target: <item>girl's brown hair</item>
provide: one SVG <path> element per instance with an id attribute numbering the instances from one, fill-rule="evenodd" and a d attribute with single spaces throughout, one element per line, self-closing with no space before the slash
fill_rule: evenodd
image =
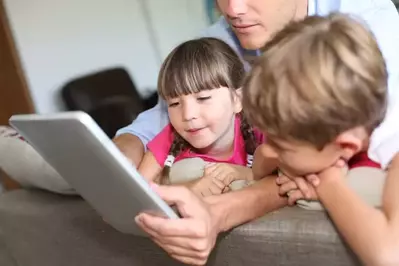
<path id="1" fill-rule="evenodd" d="M 164 99 L 176 97 L 200 92 L 206 90 L 211 90 L 216 88 L 225 87 L 229 88 L 233 91 L 241 87 L 244 79 L 245 73 L 243 64 L 238 56 L 230 46 L 221 40 L 214 38 L 201 38 L 187 41 L 176 47 L 166 58 L 161 67 L 158 79 L 158 91 L 160 96 Z M 174 140 L 171 146 L 168 157 L 165 162 L 161 183 L 166 183 L 169 179 L 169 172 L 175 158 L 178 154 L 191 147 L 178 133 L 174 131 Z M 248 166 L 252 166 L 252 156 L 256 147 L 256 142 L 252 127 L 248 123 L 244 115 L 240 112 L 241 122 L 241 131 L 245 142 L 245 146 L 247 154 Z"/>

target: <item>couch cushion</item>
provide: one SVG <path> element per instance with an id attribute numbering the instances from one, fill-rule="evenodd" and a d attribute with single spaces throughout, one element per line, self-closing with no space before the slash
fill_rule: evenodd
<path id="1" fill-rule="evenodd" d="M 180 265 L 171 259 L 159 248 L 148 239 L 144 238 L 121 234 L 109 226 L 79 197 L 57 195 L 40 191 L 20 190 L 6 193 L 0 196 L 0 232 L 2 239 L 19 265 L 30 266 L 36 265 L 47 266 L 60 266 L 79 265 L 92 266 L 111 265 L 115 266 L 166 265 Z M 311 265 L 336 266 L 357 265 L 353 256 L 344 246 L 324 212 L 304 210 L 296 207 L 291 207 L 275 212 L 223 235 L 209 261 L 208 265 L 250 266 L 254 265 L 277 265 L 292 266 Z"/>

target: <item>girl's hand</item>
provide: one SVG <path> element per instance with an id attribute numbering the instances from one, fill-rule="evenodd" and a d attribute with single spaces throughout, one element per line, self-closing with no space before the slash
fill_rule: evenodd
<path id="1" fill-rule="evenodd" d="M 236 165 L 225 163 L 209 163 L 205 168 L 203 177 L 190 183 L 188 186 L 193 192 L 200 196 L 205 197 L 212 195 L 216 195 L 224 193 L 229 191 L 229 185 L 233 182 L 237 180 L 253 180 L 253 177 L 251 169 L 243 166 Z"/>
<path id="2" fill-rule="evenodd" d="M 239 180 L 243 180 L 252 181 L 253 179 L 252 169 L 244 166 L 237 165 L 226 163 L 211 163 L 206 166 L 204 176 L 213 177 L 223 182 L 226 186 L 230 185 L 234 181 Z"/>
<path id="3" fill-rule="evenodd" d="M 218 195 L 223 193 L 228 187 L 229 186 L 225 184 L 220 180 L 218 179 L 213 176 L 208 176 L 204 175 L 204 176 L 196 180 L 192 181 L 187 184 L 187 187 L 191 190 L 198 196 L 203 197 L 207 197 L 213 195 Z"/>

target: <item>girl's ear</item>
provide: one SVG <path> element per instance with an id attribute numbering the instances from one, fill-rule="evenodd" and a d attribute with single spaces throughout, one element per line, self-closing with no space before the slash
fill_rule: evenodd
<path id="1" fill-rule="evenodd" d="M 234 94 L 233 95 L 233 104 L 234 112 L 236 113 L 240 113 L 242 110 L 242 88 L 237 88 L 239 89 L 236 89 Z"/>

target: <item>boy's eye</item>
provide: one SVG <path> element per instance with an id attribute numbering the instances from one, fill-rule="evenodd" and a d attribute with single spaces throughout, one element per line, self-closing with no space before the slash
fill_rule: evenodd
<path id="1" fill-rule="evenodd" d="M 197 100 L 200 101 L 205 101 L 210 99 L 211 97 L 212 96 L 208 96 L 204 97 L 198 97 Z"/>

